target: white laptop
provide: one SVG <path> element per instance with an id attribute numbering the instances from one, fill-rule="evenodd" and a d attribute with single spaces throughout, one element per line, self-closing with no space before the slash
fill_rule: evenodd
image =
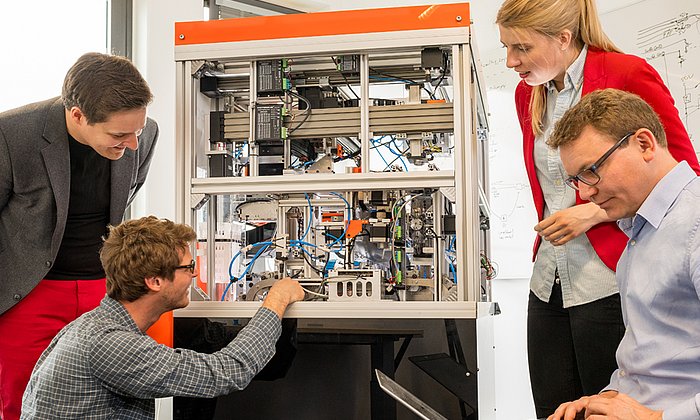
<path id="1" fill-rule="evenodd" d="M 448 420 L 448 419 L 429 406 L 410 392 L 401 386 L 385 374 L 377 369 L 374 370 L 380 387 L 388 394 L 419 416 L 421 419 L 428 420 Z"/>

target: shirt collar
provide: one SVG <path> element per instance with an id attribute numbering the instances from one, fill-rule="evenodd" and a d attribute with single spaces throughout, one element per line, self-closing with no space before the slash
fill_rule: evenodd
<path id="1" fill-rule="evenodd" d="M 656 230 L 660 226 L 661 222 L 684 188 L 693 180 L 698 176 L 695 173 L 685 161 L 681 161 L 667 174 L 658 182 L 649 195 L 642 204 L 633 218 L 621 219 L 618 223 L 621 229 L 631 237 L 638 232 L 644 222 L 651 224 Z M 633 232 L 629 230 L 635 228 Z"/>
<path id="2" fill-rule="evenodd" d="M 584 76 L 584 72 L 583 72 L 588 49 L 587 45 L 584 44 L 583 48 L 576 59 L 566 70 L 564 81 L 564 90 L 571 88 L 578 90 L 582 85 Z M 549 91 L 554 90 L 556 91 L 556 87 L 554 81 L 549 81 L 544 85 Z"/>
<path id="3" fill-rule="evenodd" d="M 104 307 L 107 312 L 114 316 L 115 320 L 120 324 L 125 326 L 132 330 L 136 331 L 141 332 L 135 323 L 135 322 L 126 309 L 120 302 L 108 296 L 105 296 L 102 301 L 101 306 Z"/>

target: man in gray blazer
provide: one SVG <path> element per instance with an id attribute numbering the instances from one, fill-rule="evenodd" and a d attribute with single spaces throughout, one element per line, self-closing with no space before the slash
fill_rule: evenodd
<path id="1" fill-rule="evenodd" d="M 146 107 L 152 100 L 152 94 L 146 82 L 132 63 L 124 58 L 96 53 L 88 53 L 79 58 L 66 75 L 61 97 L 20 107 L 0 114 L 0 419 L 11 420 L 19 419 L 22 395 L 32 370 L 41 353 L 60 329 L 82 314 L 96 307 L 105 294 L 105 275 L 99 260 L 99 249 L 108 224 L 116 225 L 121 222 L 126 208 L 145 181 L 158 135 L 157 123 L 146 117 Z"/>

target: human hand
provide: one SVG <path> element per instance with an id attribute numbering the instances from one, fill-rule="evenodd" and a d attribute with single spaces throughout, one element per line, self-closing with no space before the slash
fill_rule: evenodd
<path id="1" fill-rule="evenodd" d="M 537 224 L 534 228 L 542 238 L 548 241 L 555 246 L 559 246 L 564 244 L 584 233 L 597 224 L 609 220 L 605 211 L 593 203 L 585 203 L 564 209 L 554 213 Z"/>
<path id="2" fill-rule="evenodd" d="M 606 391 L 594 396 L 584 396 L 578 400 L 561 404 L 553 414 L 549 416 L 547 420 L 574 420 L 583 419 L 587 412 L 586 410 L 592 399 L 597 398 L 603 398 L 608 399 L 613 398 L 617 395 L 617 391 Z"/>
<path id="3" fill-rule="evenodd" d="M 604 419 L 613 420 L 662 420 L 663 416 L 663 412 L 650 409 L 644 406 L 640 403 L 626 394 L 618 393 L 613 397 L 607 398 L 601 395 L 590 398 L 589 402 L 586 409 L 586 419 L 595 420 L 600 420 Z"/>
<path id="4" fill-rule="evenodd" d="M 577 420 L 582 418 L 588 403 L 590 397 L 585 396 L 577 400 L 561 404 L 555 411 L 554 413 L 547 418 L 547 420 Z"/>
<path id="5" fill-rule="evenodd" d="M 303 300 L 305 294 L 303 289 L 297 281 L 288 277 L 275 282 L 268 292 L 266 297 L 262 305 L 276 312 L 280 319 L 282 318 L 287 307 L 291 303 Z"/>

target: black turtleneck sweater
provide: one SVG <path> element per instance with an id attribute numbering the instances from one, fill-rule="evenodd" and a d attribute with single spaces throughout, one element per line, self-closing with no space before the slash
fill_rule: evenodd
<path id="1" fill-rule="evenodd" d="M 106 236 L 110 207 L 110 160 L 101 156 L 90 147 L 81 143 L 69 136 L 70 162 L 71 170 L 69 207 L 66 227 L 56 259 L 51 269 L 45 278 L 56 280 L 83 280 L 104 278 L 105 274 L 99 259 L 99 251 L 102 245 L 102 237 Z"/>

